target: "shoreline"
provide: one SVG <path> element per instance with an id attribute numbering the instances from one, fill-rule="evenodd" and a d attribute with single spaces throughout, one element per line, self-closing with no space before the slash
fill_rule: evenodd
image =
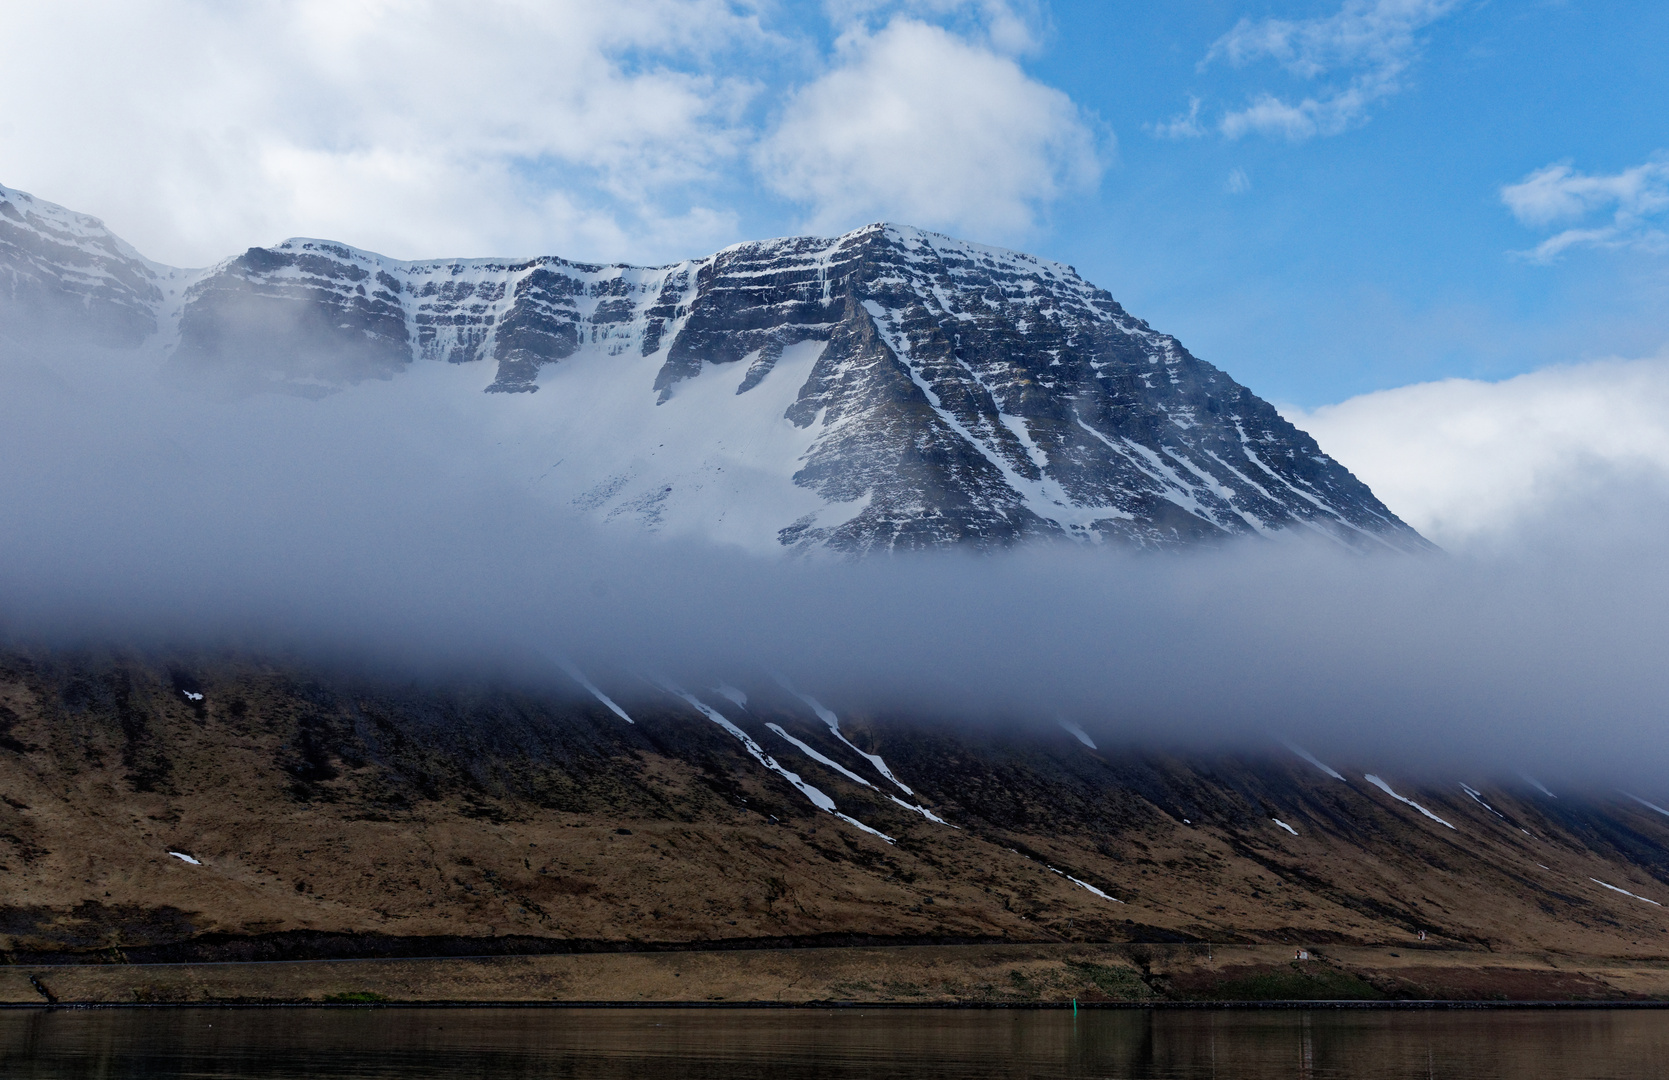
<path id="1" fill-rule="evenodd" d="M 1350 947 L 1311 949 L 1311 960 L 1297 961 L 1288 947 L 1030 943 L 997 945 L 915 945 L 506 955 L 245 961 L 0 965 L 0 1005 L 36 1008 L 160 1006 L 295 1007 L 829 1008 L 1071 1009 L 1163 1009 L 1299 1009 L 1669 1008 L 1669 959 Z"/>
<path id="2" fill-rule="evenodd" d="M 758 1002 L 492 1001 L 336 1002 L 310 1001 L 219 1002 L 209 1001 L 192 1003 L 126 1002 L 0 1002 L 0 1010 L 49 1011 L 238 1009 L 242 1010 L 365 1009 L 379 1010 L 550 1009 L 573 1010 L 705 1010 L 976 1011 L 1063 1011 L 1075 1009 L 1073 1002 L 982 1002 L 925 1004 L 902 1002 Z M 1081 1002 L 1075 1008 L 1083 1012 L 1184 1011 L 1515 1011 L 1651 1010 L 1669 1009 L 1669 1000 L 1635 1001 L 1461 1001 L 1440 999 L 1393 1001 L 1344 1000 Z"/>

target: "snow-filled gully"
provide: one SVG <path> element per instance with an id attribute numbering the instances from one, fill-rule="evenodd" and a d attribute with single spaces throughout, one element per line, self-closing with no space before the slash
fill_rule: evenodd
<path id="1" fill-rule="evenodd" d="M 1589 880 L 1607 889 L 1621 894 L 1659 907 L 1664 906 L 1659 902 L 1633 893 L 1629 891 L 1607 883 L 1591 876 Z"/>
<path id="2" fill-rule="evenodd" d="M 1363 778 L 1370 783 L 1379 788 L 1394 799 L 1412 807 L 1426 817 L 1453 830 L 1456 827 L 1420 804 L 1397 793 L 1383 780 L 1376 775 L 1368 774 Z"/>
<path id="3" fill-rule="evenodd" d="M 801 740 L 791 735 L 779 725 L 773 722 L 766 725 L 769 729 L 812 759 L 846 777 L 856 783 L 874 789 L 874 785 L 869 781 L 836 762 Z"/>
<path id="4" fill-rule="evenodd" d="M 629 724 L 635 724 L 631 717 L 619 705 L 581 673 L 577 667 L 564 660 L 558 660 L 558 663 L 569 676 L 606 706 L 609 710 Z"/>
<path id="5" fill-rule="evenodd" d="M 1108 894 L 1096 887 L 1052 866 L 1045 865 L 1046 869 L 1065 878 L 1069 881 L 1104 899 L 1115 903 L 1124 904 L 1125 902 Z"/>
<path id="6" fill-rule="evenodd" d="M 824 792 L 805 781 L 797 774 L 783 766 L 767 753 L 744 731 L 722 715 L 687 692 L 673 685 L 662 683 L 663 688 L 668 692 L 679 697 L 741 742 L 750 755 L 762 765 L 783 777 L 820 809 L 890 844 L 896 843 L 893 838 L 837 810 L 834 800 Z"/>
<path id="7" fill-rule="evenodd" d="M 1485 809 L 1499 818 L 1505 820 L 1505 816 L 1495 809 L 1484 799 L 1479 791 L 1462 782 L 1460 786 L 1467 795 Z"/>
<path id="8" fill-rule="evenodd" d="M 1337 780 L 1347 782 L 1346 777 L 1321 761 L 1307 751 L 1293 743 L 1285 740 L 1281 740 L 1282 744 L 1290 751 L 1325 774 Z"/>
<path id="9" fill-rule="evenodd" d="M 778 674 L 773 677 L 786 690 L 800 699 L 826 724 L 834 736 L 860 756 L 871 762 L 880 774 L 909 795 L 914 795 L 913 790 L 896 777 L 879 755 L 866 753 L 849 741 L 840 730 L 838 717 L 830 710 L 808 695 L 798 692 L 782 675 Z"/>
<path id="10" fill-rule="evenodd" d="M 767 723 L 768 728 L 812 759 L 857 783 L 876 791 L 875 785 L 789 733 L 776 723 Z M 924 807 L 904 800 L 889 794 L 888 798 L 901 807 L 920 814 L 930 821 L 953 828 L 960 828 L 940 818 Z"/>

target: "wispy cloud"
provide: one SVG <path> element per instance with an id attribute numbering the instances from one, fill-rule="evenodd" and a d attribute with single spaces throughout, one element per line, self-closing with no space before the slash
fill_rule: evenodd
<path id="1" fill-rule="evenodd" d="M 1548 263 L 1572 247 L 1629 248 L 1657 252 L 1669 251 L 1669 235 L 1662 223 L 1669 210 L 1669 155 L 1661 152 L 1648 162 L 1608 175 L 1591 175 L 1576 170 L 1567 163 L 1550 164 L 1501 189 L 1501 200 L 1522 224 L 1541 227 L 1569 225 L 1522 255 L 1535 262 Z M 1597 219 L 1608 214 L 1609 220 Z"/>
<path id="2" fill-rule="evenodd" d="M 1015 55 L 1033 53 L 1041 47 L 1047 22 L 1040 0 L 825 0 L 824 8 L 834 25 L 850 29 L 861 25 L 875 31 L 898 16 L 951 24 L 951 28 L 998 51 Z"/>
<path id="3" fill-rule="evenodd" d="M 1201 99 L 1195 96 L 1190 96 L 1188 109 L 1185 113 L 1179 114 L 1168 121 L 1147 125 L 1147 130 L 1158 138 L 1178 139 L 1199 137 L 1207 132 L 1200 122 Z"/>
<path id="4" fill-rule="evenodd" d="M 1418 59 L 1422 46 L 1419 32 L 1457 9 L 1462 0 L 1349 0 L 1331 16 L 1301 20 L 1244 18 L 1211 46 L 1200 65 L 1202 70 L 1219 61 L 1239 69 L 1261 61 L 1273 61 L 1291 75 L 1316 84 L 1314 92 L 1285 97 L 1267 90 L 1254 93 L 1245 107 L 1223 113 L 1215 127 L 1231 140 L 1253 133 L 1299 141 L 1319 136 L 1336 135 L 1367 121 L 1371 105 L 1404 89 L 1407 70 Z M 1168 135 L 1204 134 L 1194 109 L 1183 125 L 1174 121 L 1153 130 Z"/>

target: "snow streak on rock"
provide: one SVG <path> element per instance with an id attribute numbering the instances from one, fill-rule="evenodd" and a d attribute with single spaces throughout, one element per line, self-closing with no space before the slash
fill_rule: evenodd
<path id="1" fill-rule="evenodd" d="M 1484 800 L 1481 793 L 1463 782 L 1460 785 L 1465 793 L 1481 806 L 1494 815 L 1505 820 L 1505 816 L 1491 806 L 1488 802 Z"/>
<path id="2" fill-rule="evenodd" d="M 761 748 L 746 732 L 692 695 L 672 685 L 666 685 L 665 689 L 682 699 L 710 720 L 721 727 L 743 744 L 748 753 L 759 763 L 782 776 L 821 810 L 828 812 L 846 822 L 891 844 L 895 843 L 894 839 L 863 823 L 837 810 L 834 800 L 819 789 L 805 781 L 797 774 L 781 765 Z"/>
<path id="3" fill-rule="evenodd" d="M 1625 791 L 1622 794 L 1634 801 L 1656 812 L 1665 816 L 1669 816 L 1669 811 L 1655 804 Z"/>
<path id="4" fill-rule="evenodd" d="M 1066 878 L 1073 883 L 1102 898 L 1115 903 L 1123 904 L 1123 901 L 1109 895 L 1096 887 L 1052 866 L 1045 866 L 1048 870 Z"/>
<path id="5" fill-rule="evenodd" d="M 920 805 L 908 802 L 895 796 L 887 796 L 895 803 L 904 808 L 920 814 L 930 821 L 955 829 L 960 830 L 960 827 L 946 821 Z"/>
<path id="6" fill-rule="evenodd" d="M 791 735 L 776 723 L 768 723 L 767 727 L 779 736 L 799 749 L 814 760 L 838 772 L 852 781 L 875 790 L 875 786 L 867 780 L 836 762 L 801 740 Z M 945 821 L 922 806 L 889 795 L 890 800 L 901 807 L 924 816 L 927 820 L 953 828 L 960 828 Z"/>
<path id="7" fill-rule="evenodd" d="M 871 763 L 881 775 L 912 797 L 914 792 L 894 775 L 880 756 L 863 751 L 850 742 L 841 731 L 837 715 L 813 698 L 794 689 L 781 674 L 775 676 L 777 682 L 807 705 L 825 724 L 833 735 L 852 750 Z"/>
<path id="8" fill-rule="evenodd" d="M 1344 776 L 1322 762 L 1305 750 L 1290 742 L 1282 740 L 1284 746 L 1292 752 L 1327 775 L 1335 779 L 1348 782 Z"/>
<path id="9" fill-rule="evenodd" d="M 1453 825 L 1420 804 L 1397 793 L 1390 787 L 1388 783 L 1375 775 L 1369 774 L 1364 777 L 1370 783 L 1379 788 L 1394 799 L 1412 807 L 1426 817 L 1451 829 L 1456 829 Z"/>
<path id="10" fill-rule="evenodd" d="M 1643 897 L 1626 890 L 1607 883 L 1596 878 L 1590 878 L 1591 881 L 1607 889 L 1656 906 L 1663 906 L 1660 902 Z"/>
<path id="11" fill-rule="evenodd" d="M 834 770 L 851 780 L 866 787 L 875 788 L 872 783 L 824 755 L 809 745 L 788 733 L 776 723 L 767 723 L 767 727 L 779 736 L 799 749 L 814 760 Z"/>
<path id="12" fill-rule="evenodd" d="M 1060 727 L 1071 734 L 1087 747 L 1092 750 L 1098 749 L 1096 745 L 1080 725 L 1061 718 L 1058 722 Z"/>
<path id="13" fill-rule="evenodd" d="M 629 724 L 635 723 L 632 719 L 619 705 L 581 673 L 579 669 L 567 661 L 559 661 L 560 665 L 567 674 L 596 698 L 612 712 Z"/>

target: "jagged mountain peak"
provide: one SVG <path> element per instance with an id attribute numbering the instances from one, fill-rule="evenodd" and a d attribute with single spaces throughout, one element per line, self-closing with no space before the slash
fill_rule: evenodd
<path id="1" fill-rule="evenodd" d="M 538 405 L 511 410 L 551 469 L 549 490 L 583 514 L 672 531 L 693 531 L 755 547 L 871 552 L 965 544 L 992 549 L 1050 537 L 1164 548 L 1238 536 L 1315 533 L 1355 547 L 1419 550 L 1430 546 L 1268 403 L 1142 320 L 1065 264 L 895 223 L 873 223 L 836 237 L 786 237 L 735 244 L 709 256 L 653 267 L 575 262 L 557 257 L 396 260 L 329 240 L 303 237 L 249 250 L 201 272 L 151 264 L 91 219 L 7 190 L 0 214 L 0 303 L 14 317 L 71 337 L 155 351 L 185 376 L 313 395 L 436 362 L 492 371 L 475 385 L 494 394 L 535 395 Z"/>

